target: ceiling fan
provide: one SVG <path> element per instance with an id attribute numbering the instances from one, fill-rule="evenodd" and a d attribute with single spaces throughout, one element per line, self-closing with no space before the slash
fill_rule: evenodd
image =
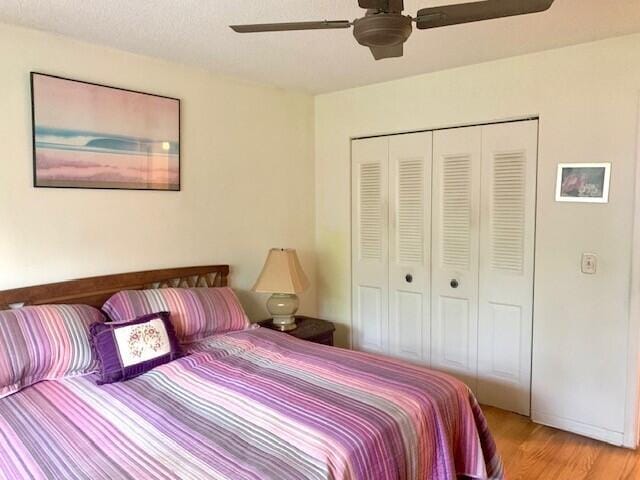
<path id="1" fill-rule="evenodd" d="M 242 33 L 327 29 L 344 29 L 352 27 L 355 38 L 361 45 L 369 47 L 376 60 L 403 56 L 403 45 L 412 33 L 412 22 L 415 22 L 418 29 L 426 29 L 540 12 L 545 11 L 550 8 L 555 0 L 487 0 L 436 7 L 424 8 L 418 11 L 416 17 L 402 14 L 404 7 L 404 0 L 358 0 L 359 7 L 366 9 L 365 16 L 352 22 L 348 20 L 259 24 L 230 26 L 235 32 Z"/>

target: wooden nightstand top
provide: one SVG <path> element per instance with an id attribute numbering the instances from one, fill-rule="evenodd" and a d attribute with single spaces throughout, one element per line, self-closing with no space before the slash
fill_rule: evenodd
<path id="1" fill-rule="evenodd" d="M 297 328 L 290 331 L 282 332 L 304 340 L 314 341 L 328 337 L 332 338 L 335 328 L 334 324 L 326 320 L 300 315 L 296 315 L 296 320 Z M 260 326 L 276 330 L 273 326 L 272 319 L 268 319 L 257 322 Z"/>

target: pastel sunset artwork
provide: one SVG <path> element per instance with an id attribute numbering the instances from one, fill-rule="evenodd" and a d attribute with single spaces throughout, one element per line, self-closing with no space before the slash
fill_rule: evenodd
<path id="1" fill-rule="evenodd" d="M 159 190 L 180 190 L 179 100 L 165 97 L 87 83 L 32 72 L 33 127 L 34 139 L 34 184 L 39 187 L 101 188 Z"/>

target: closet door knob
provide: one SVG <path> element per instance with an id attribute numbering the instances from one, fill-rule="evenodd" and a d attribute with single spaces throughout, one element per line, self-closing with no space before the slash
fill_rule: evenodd
<path id="1" fill-rule="evenodd" d="M 452 279 L 450 282 L 451 289 L 452 288 L 456 289 L 459 285 L 459 283 L 457 279 Z"/>
<path id="2" fill-rule="evenodd" d="M 405 277 L 406 282 L 408 283 L 412 283 L 413 279 L 413 278 L 411 274 L 407 274 Z"/>

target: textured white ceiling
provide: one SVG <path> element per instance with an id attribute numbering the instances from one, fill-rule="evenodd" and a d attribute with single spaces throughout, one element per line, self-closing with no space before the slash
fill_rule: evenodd
<path id="1" fill-rule="evenodd" d="M 0 21 L 64 34 L 90 42 L 206 68 L 214 72 L 263 83 L 315 93 L 331 91 L 469 64 L 631 33 L 640 31 L 640 0 L 559 0 L 545 13 L 414 32 L 406 45 L 404 58 L 375 62 L 367 49 L 356 44 L 350 30 L 238 34 L 228 28 L 228 24 L 333 19 L 353 19 L 363 15 L 355 0 L 0 0 Z M 448 0 L 405 0 L 406 13 L 414 15 L 418 8 L 459 2 Z"/>

